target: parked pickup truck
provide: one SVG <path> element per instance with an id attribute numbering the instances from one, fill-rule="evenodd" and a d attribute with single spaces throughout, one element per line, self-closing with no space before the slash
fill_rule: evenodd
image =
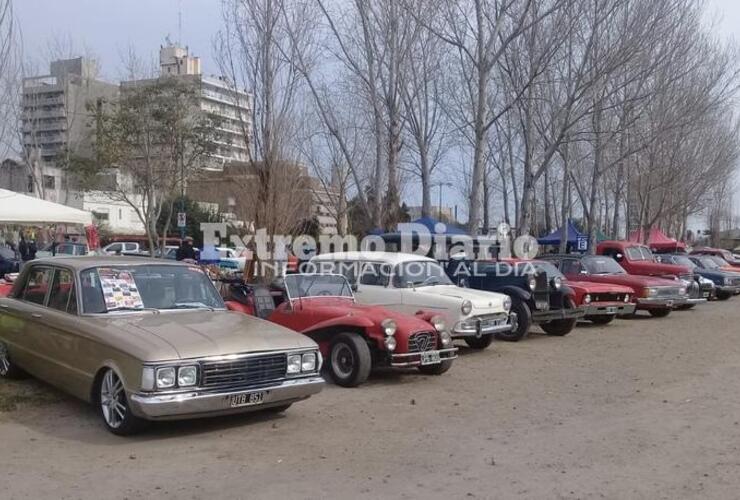
<path id="1" fill-rule="evenodd" d="M 681 282 L 674 279 L 666 279 L 657 277 L 628 274 L 615 260 L 605 256 L 568 254 L 566 255 L 548 255 L 540 257 L 555 264 L 568 279 L 598 283 L 616 284 L 630 287 L 635 291 L 636 310 L 646 310 L 654 317 L 664 317 L 669 315 L 673 308 L 687 303 L 689 299 L 686 288 Z"/>
<path id="2" fill-rule="evenodd" d="M 697 281 L 692 268 L 688 266 L 658 262 L 652 252 L 647 246 L 637 243 L 625 241 L 603 241 L 597 247 L 596 254 L 612 257 L 628 274 L 659 277 L 661 278 L 677 280 L 686 288 L 689 296 L 687 301 L 676 308 L 687 309 L 699 303 L 707 302 L 700 285 Z"/>

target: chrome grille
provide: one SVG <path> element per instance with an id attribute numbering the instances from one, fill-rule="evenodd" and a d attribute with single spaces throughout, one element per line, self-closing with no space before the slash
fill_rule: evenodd
<path id="1" fill-rule="evenodd" d="M 669 297 L 678 296 L 680 293 L 680 287 L 659 287 L 655 290 L 657 290 L 657 297 Z"/>
<path id="2" fill-rule="evenodd" d="M 249 386 L 284 378 L 286 374 L 287 362 L 287 357 L 284 353 L 248 357 L 227 361 L 205 362 L 201 363 L 201 387 L 234 387 Z"/>
<path id="3" fill-rule="evenodd" d="M 436 334 L 429 332 L 423 332 L 414 334 L 409 337 L 408 344 L 408 352 L 422 352 L 436 349 Z"/>
<path id="4" fill-rule="evenodd" d="M 622 293 L 600 293 L 598 294 L 592 294 L 591 296 L 592 302 L 623 302 L 626 294 Z"/>

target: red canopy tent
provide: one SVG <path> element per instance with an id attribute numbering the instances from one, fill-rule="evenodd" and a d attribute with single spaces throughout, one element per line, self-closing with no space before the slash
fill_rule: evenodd
<path id="1" fill-rule="evenodd" d="M 651 228 L 649 232 L 647 241 L 644 241 L 644 232 L 639 230 L 631 232 L 628 239 L 632 242 L 641 243 L 645 244 L 653 250 L 659 252 L 686 252 L 686 245 L 685 243 L 669 237 L 664 234 L 659 228 Z"/>

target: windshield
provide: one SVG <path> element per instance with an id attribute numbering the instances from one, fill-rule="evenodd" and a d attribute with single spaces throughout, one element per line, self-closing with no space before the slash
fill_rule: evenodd
<path id="1" fill-rule="evenodd" d="M 166 310 L 212 308 L 224 308 L 224 303 L 210 280 L 200 268 L 195 266 L 149 265 L 136 265 L 117 267 L 100 267 L 88 269 L 80 273 L 83 307 L 84 312 L 89 314 L 148 309 Z"/>
<path id="2" fill-rule="evenodd" d="M 353 294 L 350 286 L 347 280 L 344 276 L 335 274 L 287 274 L 284 279 L 284 285 L 289 298 L 290 299 L 317 297 L 341 297 L 352 298 Z"/>
<path id="3" fill-rule="evenodd" d="M 521 269 L 520 270 L 528 274 L 532 274 L 523 269 L 524 265 L 532 265 L 537 272 L 543 272 L 547 275 L 548 279 L 556 278 L 557 277 L 565 280 L 565 276 L 561 273 L 559 269 L 552 264 L 548 262 L 535 261 L 537 262 L 525 263 L 521 263 L 516 266 Z"/>
<path id="4" fill-rule="evenodd" d="M 653 255 L 649 248 L 640 246 L 634 246 L 626 248 L 626 252 L 629 260 L 634 261 L 653 261 L 654 259 Z"/>
<path id="5" fill-rule="evenodd" d="M 666 263 L 673 263 L 678 265 L 682 265 L 693 269 L 697 266 L 694 263 L 689 257 L 681 255 L 676 255 L 671 257 L 670 256 L 670 261 L 666 261 Z"/>
<path id="6" fill-rule="evenodd" d="M 439 285 L 450 285 L 452 282 L 447 275 L 444 270 L 437 262 L 423 261 L 409 261 L 397 265 L 394 274 L 394 286 L 397 288 L 404 288 Z"/>
<path id="7" fill-rule="evenodd" d="M 626 274 L 625 270 L 613 259 L 609 257 L 600 257 L 596 257 L 584 258 L 582 261 L 584 266 L 589 274 L 598 274 L 602 275 L 609 274 Z"/>
<path id="8" fill-rule="evenodd" d="M 698 257 L 703 266 L 709 269 L 717 269 L 724 266 L 728 265 L 724 260 L 719 257 L 706 255 L 708 256 L 704 256 Z"/>

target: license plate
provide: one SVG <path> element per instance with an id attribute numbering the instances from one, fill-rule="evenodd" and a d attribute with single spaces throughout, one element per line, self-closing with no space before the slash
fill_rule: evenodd
<path id="1" fill-rule="evenodd" d="M 262 403 L 264 399 L 266 392 L 264 391 L 260 391 L 258 392 L 254 392 L 237 394 L 230 397 L 230 407 L 234 408 L 239 407 L 257 405 Z"/>
<path id="2" fill-rule="evenodd" d="M 616 314 L 617 312 L 617 307 L 607 307 L 606 309 L 606 313 L 609 314 Z"/>
<path id="3" fill-rule="evenodd" d="M 424 365 L 435 364 L 439 364 L 441 361 L 440 353 L 437 351 L 427 351 L 421 353 L 421 364 Z"/>
<path id="4" fill-rule="evenodd" d="M 672 300 L 668 300 L 670 301 L 667 301 L 666 305 L 668 306 L 666 307 L 673 307 L 674 303 Z"/>

